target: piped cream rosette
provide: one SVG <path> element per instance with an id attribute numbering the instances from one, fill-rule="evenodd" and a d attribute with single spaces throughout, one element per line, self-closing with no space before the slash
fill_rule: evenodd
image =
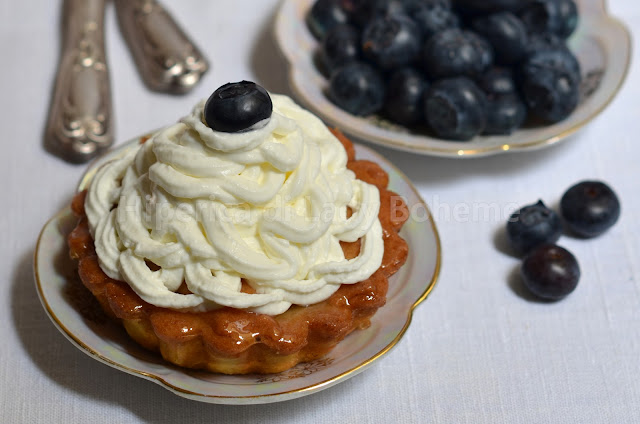
<path id="1" fill-rule="evenodd" d="M 101 268 L 111 278 L 127 282 L 144 301 L 160 307 L 201 311 L 223 306 L 247 309 L 272 315 L 283 313 L 292 305 L 310 305 L 327 299 L 343 284 L 352 284 L 367 279 L 380 267 L 384 250 L 381 225 L 378 218 L 380 200 L 377 188 L 358 179 L 346 168 L 347 158 L 344 148 L 320 120 L 284 96 L 272 95 L 274 110 L 266 126 L 243 133 L 226 133 L 214 131 L 203 123 L 204 101 L 197 105 L 188 117 L 156 134 L 145 143 L 99 169 L 90 185 L 85 207 Z M 352 242 L 362 239 L 359 257 L 349 260 L 345 258 L 339 241 Z M 242 278 L 254 289 L 255 293 L 242 293 Z M 192 294 L 175 293 L 184 282 Z"/>

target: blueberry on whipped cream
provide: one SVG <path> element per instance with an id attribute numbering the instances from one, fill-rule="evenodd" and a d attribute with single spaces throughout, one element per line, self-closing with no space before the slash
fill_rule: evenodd
<path id="1" fill-rule="evenodd" d="M 227 83 L 216 90 L 207 101 L 204 110 L 204 121 L 212 130 L 228 133 L 244 132 L 262 128 L 266 125 L 272 114 L 273 108 L 271 98 L 264 88 L 252 82 L 244 81 L 235 83 Z"/>

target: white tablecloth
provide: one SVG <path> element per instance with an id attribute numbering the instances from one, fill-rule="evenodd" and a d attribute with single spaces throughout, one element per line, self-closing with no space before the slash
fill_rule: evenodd
<path id="1" fill-rule="evenodd" d="M 444 262 L 439 284 L 427 302 L 418 308 L 407 336 L 390 354 L 361 375 L 318 394 L 283 403 L 242 407 L 215 406 L 182 399 L 157 385 L 98 363 L 72 346 L 51 324 L 37 298 L 32 275 L 32 256 L 37 235 L 47 219 L 69 202 L 83 166 L 72 166 L 44 152 L 41 141 L 58 55 L 59 0 L 0 1 L 0 131 L 4 134 L 0 156 L 0 270 L 6 273 L 0 315 L 0 422 L 252 422 L 330 423 L 341 422 L 542 423 L 640 423 L 640 210 L 638 153 L 640 140 L 640 67 L 634 65 L 622 92 L 602 115 L 568 142 L 542 151 L 466 161 L 437 159 L 379 149 L 410 176 L 434 210 L 443 242 Z M 213 70 L 193 93 L 181 98 L 155 94 L 144 89 L 120 36 L 111 6 L 108 15 L 108 50 L 112 76 L 117 137 L 120 142 L 177 119 L 214 88 L 230 80 L 253 79 L 275 92 L 288 92 L 284 64 L 272 39 L 271 26 L 277 0 L 165 1 L 213 61 Z M 555 206 L 564 190 L 574 182 L 589 178 L 606 179 L 622 198 L 623 212 L 619 223 L 604 236 L 587 242 L 565 237 L 560 241 L 578 257 L 583 273 L 579 288 L 562 303 L 533 303 L 513 287 L 518 262 L 493 241 L 504 225 L 508 208 L 542 199 Z M 640 28 L 640 8 L 635 0 L 611 0 L 611 10 L 632 28 Z M 463 213 L 486 204 L 498 204 L 502 216 L 475 216 Z"/>

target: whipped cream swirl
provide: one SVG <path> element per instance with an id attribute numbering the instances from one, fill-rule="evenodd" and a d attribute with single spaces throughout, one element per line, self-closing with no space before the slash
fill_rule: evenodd
<path id="1" fill-rule="evenodd" d="M 271 95 L 275 110 L 264 127 L 243 133 L 225 133 L 214 131 L 203 123 L 204 101 L 198 104 L 190 115 L 100 168 L 91 182 L 85 206 L 101 269 L 111 278 L 127 282 L 144 301 L 160 307 L 200 311 L 226 306 L 273 315 L 283 313 L 292 305 L 310 305 L 327 299 L 343 284 L 351 284 L 367 279 L 380 267 L 384 250 L 381 225 L 378 218 L 380 200 L 377 188 L 358 179 L 348 168 L 345 149 L 320 120 L 284 96 Z M 345 259 L 340 243 L 358 241 L 362 242 L 359 256 L 350 260 Z M 184 283 L 190 294 L 176 292 Z M 251 290 L 242 290 L 242 281 L 250 286 Z"/>

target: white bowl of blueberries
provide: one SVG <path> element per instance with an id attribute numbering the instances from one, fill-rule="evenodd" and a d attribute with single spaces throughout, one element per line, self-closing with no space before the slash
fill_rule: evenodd
<path id="1" fill-rule="evenodd" d="M 358 139 L 421 154 L 455 157 L 474 157 L 514 151 L 537 149 L 560 141 L 588 123 L 606 107 L 621 87 L 630 64 L 631 38 L 625 26 L 607 14 L 603 0 L 283 0 L 276 22 L 276 38 L 290 65 L 290 83 L 296 97 L 331 125 Z"/>

